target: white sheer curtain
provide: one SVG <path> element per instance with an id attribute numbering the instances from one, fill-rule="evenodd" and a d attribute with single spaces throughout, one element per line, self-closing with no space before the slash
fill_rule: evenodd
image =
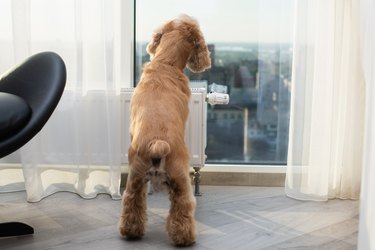
<path id="1" fill-rule="evenodd" d="M 128 12 L 123 12 L 124 5 L 121 0 L 88 0 L 84 1 L 66 0 L 14 0 L 10 1 L 2 0 L 0 4 L 0 70 L 3 71 L 7 68 L 40 51 L 56 51 L 63 59 L 67 67 L 67 85 L 60 103 L 49 121 L 39 134 L 20 150 L 0 160 L 0 191 L 10 191 L 26 188 L 28 201 L 38 201 L 42 198 L 58 191 L 68 191 L 77 193 L 85 198 L 93 198 L 99 193 L 108 193 L 115 199 L 120 198 L 121 128 L 121 111 L 120 88 L 125 86 L 124 65 L 124 29 L 123 25 L 124 15 Z M 22 161 L 22 168 L 16 163 Z"/>
<path id="2" fill-rule="evenodd" d="M 290 131 L 288 161 L 286 184 L 286 194 L 291 197 L 304 200 L 314 200 L 323 201 L 331 198 L 358 199 L 360 193 L 363 146 L 365 86 L 361 66 L 359 44 L 359 1 L 355 0 L 342 1 L 338 0 L 297 0 L 296 4 L 294 56 L 293 60 Z"/>
<path id="3" fill-rule="evenodd" d="M 360 27 L 361 31 L 360 35 L 361 41 L 361 50 L 363 69 L 366 86 L 366 113 L 364 154 L 363 177 L 361 191 L 360 220 L 358 242 L 358 249 L 363 250 L 368 250 L 375 249 L 375 172 L 375 134 L 374 130 L 375 126 L 375 35 L 374 31 L 375 23 L 375 0 L 360 0 Z"/>

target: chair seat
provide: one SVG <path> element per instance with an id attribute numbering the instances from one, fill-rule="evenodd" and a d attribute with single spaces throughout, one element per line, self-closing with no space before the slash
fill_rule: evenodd
<path id="1" fill-rule="evenodd" d="M 6 137 L 11 135 L 26 125 L 30 118 L 31 114 L 31 109 L 27 103 L 21 98 L 15 95 L 3 92 L 0 92 L 0 139 L 6 138 Z"/>

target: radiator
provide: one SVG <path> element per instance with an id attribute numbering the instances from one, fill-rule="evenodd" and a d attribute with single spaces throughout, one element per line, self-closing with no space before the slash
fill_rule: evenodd
<path id="1" fill-rule="evenodd" d="M 206 127 L 207 105 L 205 101 L 207 93 L 206 88 L 191 88 L 191 92 L 192 92 L 189 105 L 189 115 L 186 126 L 185 135 L 185 141 L 188 147 L 190 156 L 190 164 L 194 171 L 195 194 L 199 196 L 200 169 L 204 166 L 206 157 L 205 153 L 206 143 Z M 122 106 L 123 110 L 121 113 L 123 114 L 122 121 L 123 126 L 125 126 L 122 142 L 123 156 L 122 162 L 128 165 L 128 149 L 130 145 L 130 136 L 129 132 L 130 120 L 130 101 L 134 88 L 126 88 L 122 90 Z"/>

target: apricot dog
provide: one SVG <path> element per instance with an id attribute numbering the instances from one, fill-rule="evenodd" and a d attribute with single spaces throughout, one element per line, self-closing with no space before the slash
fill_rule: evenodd
<path id="1" fill-rule="evenodd" d="M 131 103 L 131 123 L 130 127 L 131 145 L 128 151 L 129 165 L 129 173 L 125 191 L 123 195 L 123 208 L 119 224 L 119 230 L 122 236 L 129 238 L 139 238 L 144 235 L 147 218 L 146 203 L 146 184 L 149 180 L 156 191 L 164 188 L 168 190 L 171 204 L 166 227 L 169 236 L 175 244 L 185 246 L 193 244 L 196 238 L 195 223 L 194 217 L 196 202 L 193 195 L 189 173 L 189 152 L 184 140 L 185 126 L 189 112 L 188 105 L 190 94 L 189 80 L 183 73 L 185 66 L 194 72 L 200 72 L 211 67 L 211 62 L 208 49 L 198 24 L 192 17 L 183 15 L 166 23 L 153 35 L 152 40 L 147 46 L 147 50 L 151 57 L 151 62 L 145 63 L 141 79 L 132 96 Z"/>

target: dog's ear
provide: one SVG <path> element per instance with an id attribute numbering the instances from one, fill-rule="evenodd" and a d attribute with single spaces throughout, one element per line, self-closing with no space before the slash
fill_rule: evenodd
<path id="1" fill-rule="evenodd" d="M 147 46 L 146 51 L 151 55 L 149 56 L 153 57 L 160 42 L 162 35 L 163 35 L 162 30 L 160 30 L 153 34 L 153 35 L 152 39 Z"/>
<path id="2" fill-rule="evenodd" d="M 206 44 L 201 34 L 200 34 L 194 42 L 194 46 L 192 51 L 188 59 L 187 66 L 192 72 L 197 72 L 195 73 L 201 72 L 211 67 L 211 64 L 210 53 Z"/>
<path id="3" fill-rule="evenodd" d="M 147 46 L 146 49 L 146 51 L 150 54 L 151 58 L 155 55 L 157 47 L 158 47 L 164 34 L 165 34 L 171 30 L 173 29 L 173 23 L 174 22 L 170 21 L 168 22 L 167 22 L 156 30 L 153 35 L 151 40 Z"/>

